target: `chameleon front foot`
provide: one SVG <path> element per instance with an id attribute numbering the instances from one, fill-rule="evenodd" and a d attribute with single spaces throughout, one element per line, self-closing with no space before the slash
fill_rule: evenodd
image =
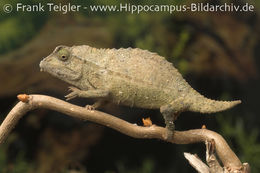
<path id="1" fill-rule="evenodd" d="M 87 105 L 84 107 L 88 110 L 95 110 L 96 108 L 92 105 Z"/>
<path id="2" fill-rule="evenodd" d="M 70 86 L 69 89 L 70 93 L 67 95 L 65 97 L 67 101 L 80 96 L 81 90 L 75 87 Z"/>
<path id="3" fill-rule="evenodd" d="M 109 93 L 109 91 L 107 90 L 94 89 L 90 90 L 81 90 L 75 87 L 71 86 L 70 88 L 69 86 L 69 91 L 72 92 L 65 96 L 67 101 L 68 100 L 78 97 L 91 98 L 104 98 L 108 97 Z"/>
<path id="4" fill-rule="evenodd" d="M 89 110 L 95 110 L 101 107 L 105 104 L 105 101 L 103 100 L 99 100 L 94 103 L 95 104 L 90 105 L 86 105 L 85 108 Z"/>

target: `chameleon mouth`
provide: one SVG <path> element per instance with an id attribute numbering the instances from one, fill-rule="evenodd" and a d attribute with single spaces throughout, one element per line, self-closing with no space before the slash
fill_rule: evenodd
<path id="1" fill-rule="evenodd" d="M 51 64 L 46 62 L 47 61 L 42 60 L 39 65 L 40 67 L 40 71 L 43 72 L 47 72 L 54 76 L 55 76 L 64 80 L 73 80 L 71 81 L 79 80 L 81 78 L 82 74 L 81 72 L 77 72 L 70 69 L 65 66 L 61 67 L 60 66 Z"/>
<path id="2" fill-rule="evenodd" d="M 44 64 L 43 60 L 42 60 L 39 65 L 40 67 L 40 71 L 43 72 L 45 71 L 43 67 L 44 65 L 42 64 Z"/>

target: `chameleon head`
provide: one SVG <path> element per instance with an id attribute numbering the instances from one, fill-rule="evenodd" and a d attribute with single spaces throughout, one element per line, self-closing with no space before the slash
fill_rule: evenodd
<path id="1" fill-rule="evenodd" d="M 64 46 L 59 46 L 55 48 L 55 49 L 52 53 L 41 61 L 40 64 L 41 71 L 45 71 L 56 77 L 65 81 L 72 84 L 76 84 L 74 83 L 82 78 L 82 65 L 83 67 L 81 60 L 73 55 L 70 47 Z"/>

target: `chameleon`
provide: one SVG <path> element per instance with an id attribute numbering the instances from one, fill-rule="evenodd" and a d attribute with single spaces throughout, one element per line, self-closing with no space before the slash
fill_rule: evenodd
<path id="1" fill-rule="evenodd" d="M 174 131 L 174 122 L 181 112 L 187 111 L 205 113 L 213 113 L 226 110 L 240 103 L 240 100 L 230 101 L 219 101 L 208 99 L 192 88 L 185 80 L 175 67 L 163 57 L 155 53 L 137 48 L 103 49 L 99 49 L 85 45 L 75 46 L 70 47 L 61 45 L 56 47 L 54 51 L 40 62 L 40 69 L 74 86 L 69 88 L 70 92 L 66 97 L 67 101 L 76 97 L 93 98 L 98 99 L 93 105 L 89 105 L 88 109 L 96 109 L 105 102 L 111 102 L 120 105 L 150 109 L 159 109 L 165 121 L 167 132 L 167 140 L 172 138 Z"/>

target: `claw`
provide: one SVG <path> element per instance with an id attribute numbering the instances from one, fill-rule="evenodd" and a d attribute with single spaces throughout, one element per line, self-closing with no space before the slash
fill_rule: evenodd
<path id="1" fill-rule="evenodd" d="M 67 101 L 72 99 L 78 96 L 73 94 L 75 93 L 71 93 L 65 96 L 65 97 Z"/>
<path id="2" fill-rule="evenodd" d="M 75 87 L 71 86 L 69 88 L 68 86 L 68 91 L 79 91 L 79 89 Z"/>

